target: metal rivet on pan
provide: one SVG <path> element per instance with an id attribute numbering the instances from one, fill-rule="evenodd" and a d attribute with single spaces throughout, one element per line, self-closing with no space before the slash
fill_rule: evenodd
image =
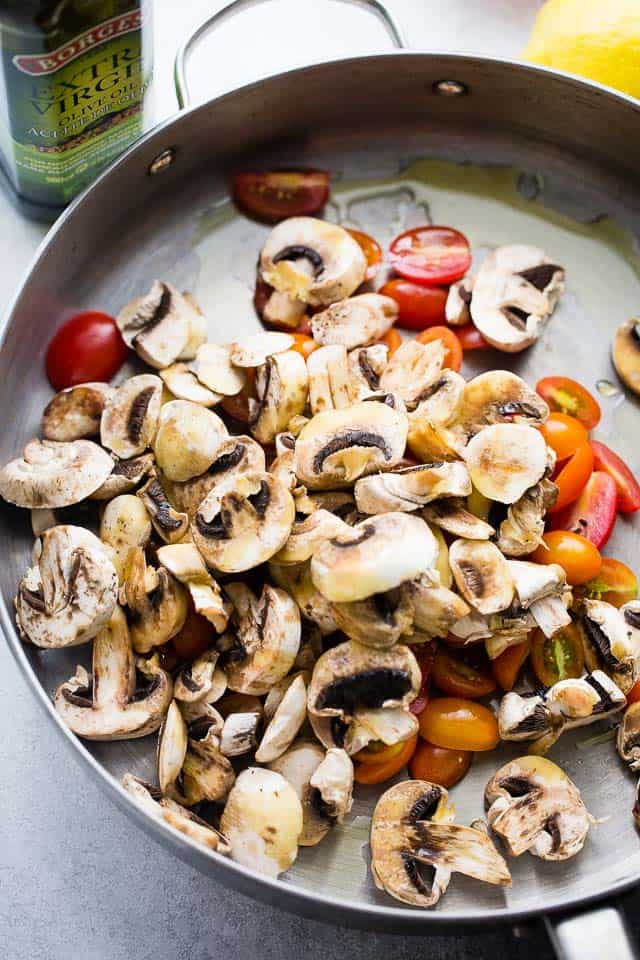
<path id="1" fill-rule="evenodd" d="M 458 81 L 446 79 L 433 83 L 433 92 L 438 95 L 446 97 L 456 97 L 464 95 L 468 93 L 468 89 L 466 85 Z"/>
<path id="2" fill-rule="evenodd" d="M 174 148 L 167 148 L 160 153 L 151 163 L 148 168 L 148 172 L 151 176 L 165 171 L 174 161 L 176 156 L 176 152 Z"/>

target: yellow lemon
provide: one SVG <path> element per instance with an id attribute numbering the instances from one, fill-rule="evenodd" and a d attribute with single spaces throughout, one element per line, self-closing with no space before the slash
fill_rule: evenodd
<path id="1" fill-rule="evenodd" d="M 523 52 L 523 58 L 543 65 L 577 74 L 619 89 L 628 94 L 640 98 L 640 0 L 548 0 L 538 14 L 529 43 Z"/>

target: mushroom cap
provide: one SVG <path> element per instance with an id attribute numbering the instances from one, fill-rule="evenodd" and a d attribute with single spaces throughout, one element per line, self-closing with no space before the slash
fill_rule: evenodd
<path id="1" fill-rule="evenodd" d="M 577 622 L 582 636 L 587 667 L 591 670 L 603 669 L 610 675 L 626 694 L 634 684 L 638 674 L 640 658 L 640 633 L 633 624 L 629 624 L 625 618 L 626 611 L 601 600 L 584 599 L 581 604 Z"/>
<path id="2" fill-rule="evenodd" d="M 470 495 L 472 488 L 469 473 L 466 466 L 462 461 L 452 462 L 432 463 L 406 467 L 385 473 L 363 477 L 356 481 L 354 491 L 356 503 L 359 511 L 366 514 L 378 514 L 393 511 L 411 512 L 441 497 L 445 498 Z"/>
<path id="3" fill-rule="evenodd" d="M 379 343 L 368 346 L 355 348 L 348 353 L 347 358 L 349 381 L 350 402 L 356 402 L 363 399 L 373 391 L 377 391 L 380 386 L 380 378 L 388 360 L 389 351 L 386 344 Z M 308 367 L 311 375 L 311 369 L 308 357 Z M 316 350 L 311 356 L 315 356 L 319 351 Z M 335 406 L 340 406 L 336 402 Z M 313 410 L 314 413 L 319 411 Z"/>
<path id="4" fill-rule="evenodd" d="M 373 595 L 365 600 L 351 603 L 332 603 L 332 613 L 339 628 L 348 637 L 365 645 L 380 648 L 392 647 L 402 635 L 411 633 L 413 622 L 413 608 L 410 598 L 404 590 Z"/>
<path id="5" fill-rule="evenodd" d="M 254 437 L 262 444 L 271 444 L 278 433 L 286 430 L 292 417 L 302 414 L 306 406 L 308 391 L 308 377 L 305 359 L 292 349 L 273 356 L 267 357 L 264 364 L 256 370 L 255 387 L 258 400 L 249 400 L 250 416 L 250 428 Z"/>
<path id="6" fill-rule="evenodd" d="M 223 726 L 219 715 L 211 720 L 204 717 L 187 727 L 177 703 L 172 701 L 159 734 L 157 762 L 161 791 L 189 807 L 204 800 L 215 802 L 224 799 L 233 785 L 235 775 L 229 760 L 219 751 L 219 735 Z"/>
<path id="7" fill-rule="evenodd" d="M 100 524 L 100 539 L 113 550 L 112 558 L 121 583 L 130 549 L 137 547 L 146 547 L 151 537 L 152 527 L 151 520 L 144 504 L 139 498 L 130 494 L 123 494 L 108 502 L 104 509 Z"/>
<path id="8" fill-rule="evenodd" d="M 391 328 L 398 316 L 398 305 L 393 298 L 376 293 L 365 293 L 333 303 L 321 312 L 314 314 L 310 323 L 314 340 L 321 345 L 342 345 L 348 350 L 371 343 L 381 338 Z"/>
<path id="9" fill-rule="evenodd" d="M 156 280 L 146 295 L 135 299 L 119 312 L 116 322 L 125 342 L 149 365 L 159 369 L 167 367 L 176 360 L 193 354 L 189 348 L 193 349 L 195 341 L 200 342 L 203 326 L 203 319 L 197 306 L 170 284 Z"/>
<path id="10" fill-rule="evenodd" d="M 179 543 L 162 547 L 157 550 L 158 561 L 180 582 L 186 586 L 189 591 L 195 611 L 206 618 L 215 628 L 218 633 L 224 632 L 228 623 L 230 607 L 223 599 L 219 586 L 207 569 L 201 555 L 193 543 Z"/>
<path id="11" fill-rule="evenodd" d="M 464 277 L 450 286 L 445 306 L 445 318 L 448 325 L 457 326 L 461 326 L 471 322 L 470 306 L 475 279 L 473 275 L 468 274 Z"/>
<path id="12" fill-rule="evenodd" d="M 300 846 L 314 846 L 322 840 L 330 830 L 332 822 L 318 801 L 318 791 L 313 789 L 310 784 L 311 778 L 325 757 L 325 751 L 314 741 L 298 740 L 287 751 L 269 764 L 269 768 L 283 776 L 296 792 L 302 806 L 303 818 L 303 827 L 298 842 Z"/>
<path id="13" fill-rule="evenodd" d="M 218 415 L 202 406 L 189 400 L 174 400 L 163 405 L 159 418 L 157 431 L 153 446 L 158 466 L 170 481 L 184 482 L 204 473 L 216 459 L 221 445 L 228 437 L 227 428 Z"/>
<path id="14" fill-rule="evenodd" d="M 101 417 L 106 401 L 114 390 L 108 383 L 96 382 L 89 382 L 67 388 L 58 393 L 48 404 L 43 413 L 41 428 L 43 436 L 46 440 L 62 442 L 92 437 L 99 433 Z"/>
<path id="15" fill-rule="evenodd" d="M 612 357 L 616 372 L 625 385 L 635 393 L 640 393 L 640 355 L 639 322 L 638 318 L 632 318 L 622 323 L 617 329 L 612 348 Z"/>
<path id="16" fill-rule="evenodd" d="M 461 421 L 468 432 L 474 433 L 486 426 L 498 423 L 540 425 L 547 421 L 549 414 L 549 406 L 522 378 L 508 370 L 491 370 L 480 374 L 468 381 L 464 386 L 460 416 Z"/>
<path id="17" fill-rule="evenodd" d="M 159 419 L 163 384 L 160 377 L 150 374 L 142 374 L 130 378 L 117 388 L 107 401 L 102 415 L 100 431 L 102 445 L 122 459 L 130 459 L 144 453 L 153 444 Z"/>
<path id="18" fill-rule="evenodd" d="M 523 494 L 543 477 L 547 469 L 547 446 L 541 433 L 529 425 L 501 423 L 484 427 L 470 440 L 463 454 L 474 486 L 486 498 L 507 504 L 515 503 Z"/>
<path id="19" fill-rule="evenodd" d="M 467 602 L 482 614 L 496 613 L 510 607 L 514 593 L 514 584 L 508 563 L 494 544 L 488 541 L 474 541 L 458 539 L 451 544 L 449 552 L 449 559 L 454 578 L 459 591 Z"/>
<path id="20" fill-rule="evenodd" d="M 437 387 L 445 357 L 445 350 L 442 340 L 437 339 L 427 344 L 414 340 L 405 340 L 392 354 L 380 378 L 380 390 L 398 394 L 410 407 L 417 405 L 423 399 L 429 399 L 431 389 Z"/>
<path id="21" fill-rule="evenodd" d="M 100 487 L 111 473 L 113 462 L 110 456 L 95 443 L 89 440 L 82 439 L 69 442 L 31 440 L 26 446 L 21 457 L 9 462 L 0 471 L 0 497 L 20 507 L 35 509 L 53 509 L 68 506 L 84 500 Z"/>
<path id="22" fill-rule="evenodd" d="M 412 609 L 414 626 L 431 637 L 445 637 L 455 625 L 470 613 L 470 608 L 463 598 L 446 587 L 437 584 L 427 575 L 421 575 L 403 584 L 402 590 Z"/>
<path id="23" fill-rule="evenodd" d="M 394 588 L 433 566 L 438 552 L 436 539 L 426 523 L 420 518 L 402 513 L 386 513 L 365 519 L 348 530 L 321 544 L 315 552 L 311 561 L 311 574 L 314 585 L 326 599 L 336 603 L 359 601 Z"/>
<path id="24" fill-rule="evenodd" d="M 203 474 L 183 483 L 167 483 L 168 495 L 178 510 L 187 513 L 192 521 L 205 497 L 217 486 L 230 483 L 231 479 L 246 474 L 259 474 L 265 472 L 265 455 L 261 446 L 249 436 L 233 436 L 223 440 L 218 449 L 214 460 Z"/>

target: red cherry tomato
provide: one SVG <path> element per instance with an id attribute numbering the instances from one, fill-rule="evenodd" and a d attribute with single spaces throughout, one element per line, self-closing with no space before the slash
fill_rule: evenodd
<path id="1" fill-rule="evenodd" d="M 463 354 L 461 345 L 459 340 L 455 333 L 449 328 L 444 326 L 434 326 L 423 331 L 417 335 L 416 340 L 421 343 L 429 343 L 435 340 L 442 340 L 445 350 L 444 366 L 456 371 L 460 370 L 462 363 Z"/>
<path id="2" fill-rule="evenodd" d="M 589 540 L 600 550 L 607 542 L 615 524 L 617 513 L 617 489 L 614 479 L 603 471 L 595 470 L 577 500 L 560 512 L 551 515 L 550 530 L 566 530 L 579 534 Z"/>
<path id="3" fill-rule="evenodd" d="M 398 330 L 393 327 L 388 330 L 386 334 L 377 341 L 378 343 L 386 345 L 388 348 L 388 353 L 389 357 L 397 350 L 402 343 L 402 338 Z"/>
<path id="4" fill-rule="evenodd" d="M 472 751 L 454 750 L 439 747 L 420 739 L 409 765 L 409 771 L 412 778 L 435 783 L 448 789 L 462 780 L 470 768 L 473 756 Z"/>
<path id="5" fill-rule="evenodd" d="M 495 690 L 496 684 L 488 664 L 474 664 L 467 658 L 444 647 L 440 647 L 436 654 L 432 669 L 432 677 L 435 684 L 442 692 L 451 696 L 475 699 L 488 695 Z"/>
<path id="6" fill-rule="evenodd" d="M 632 513 L 640 509 L 640 486 L 629 468 L 617 454 L 604 444 L 598 441 L 592 441 L 595 469 L 607 472 L 611 475 L 616 483 L 618 494 L 618 510 L 623 513 Z"/>
<path id="7" fill-rule="evenodd" d="M 483 349 L 490 349 L 490 346 L 476 327 L 471 323 L 455 328 L 455 332 L 461 344 L 463 351 L 471 351 Z"/>
<path id="8" fill-rule="evenodd" d="M 579 447 L 588 441 L 588 432 L 582 423 L 575 418 L 563 413 L 551 413 L 546 423 L 541 426 L 540 430 L 546 442 L 556 453 L 559 461 L 565 460 L 574 454 Z"/>
<path id="9" fill-rule="evenodd" d="M 396 278 L 383 285 L 379 292 L 394 299 L 398 303 L 399 313 L 397 325 L 405 329 L 421 331 L 428 327 L 445 324 L 445 306 L 447 298 L 447 290 L 440 287 L 426 287 L 401 278 Z"/>
<path id="10" fill-rule="evenodd" d="M 533 562 L 544 564 L 558 563 L 564 570 L 567 576 L 567 580 L 570 585 L 577 585 L 586 583 L 597 576 L 602 566 L 602 558 L 596 547 L 587 539 L 577 534 L 566 531 L 551 531 L 543 535 L 543 542 L 530 557 Z"/>
<path id="11" fill-rule="evenodd" d="M 637 576 L 625 563 L 612 558 L 604 557 L 600 571 L 596 577 L 585 584 L 580 592 L 592 599 L 600 599 L 617 607 L 637 598 L 639 590 Z"/>
<path id="12" fill-rule="evenodd" d="M 627 694 L 627 706 L 640 701 L 640 678 Z"/>
<path id="13" fill-rule="evenodd" d="M 127 358 L 128 350 L 113 318 L 103 313 L 90 311 L 73 316 L 55 334 L 49 345 L 46 356 L 46 370 L 49 381 L 56 390 L 91 381 L 109 381 L 117 372 Z"/>
<path id="14" fill-rule="evenodd" d="M 419 716 L 424 709 L 429 699 L 429 689 L 431 672 L 435 655 L 435 650 L 433 644 L 427 644 L 425 648 L 421 649 L 412 648 L 421 671 L 421 684 L 420 689 L 416 697 L 412 702 L 409 709 L 414 715 Z"/>
<path id="15" fill-rule="evenodd" d="M 273 172 L 245 172 L 234 175 L 232 183 L 232 191 L 235 202 L 246 213 L 260 220 L 275 222 L 293 216 L 313 215 L 324 207 L 329 197 L 329 173 L 322 171 L 301 172 L 289 171 L 275 171 Z"/>
<path id="16" fill-rule="evenodd" d="M 347 228 L 347 231 L 360 246 L 365 256 L 367 263 L 367 271 L 365 275 L 365 280 L 372 280 L 377 274 L 383 259 L 383 252 L 381 246 L 373 237 L 366 233 L 355 229 Z"/>
<path id="17" fill-rule="evenodd" d="M 442 226 L 426 226 L 409 230 L 395 238 L 390 247 L 390 256 L 391 264 L 398 274 L 407 279 L 428 286 L 445 286 L 461 278 L 468 270 L 471 263 L 471 255 L 469 245 L 465 236 L 457 230 Z"/>
<path id="18" fill-rule="evenodd" d="M 524 641 L 511 646 L 504 650 L 498 657 L 491 661 L 491 667 L 495 680 L 504 691 L 512 690 L 520 672 L 531 651 L 531 642 L 528 638 Z"/>
<path id="19" fill-rule="evenodd" d="M 592 472 L 594 461 L 593 453 L 590 443 L 586 442 L 581 445 L 569 459 L 560 465 L 559 472 L 554 476 L 553 481 L 559 489 L 558 497 L 554 506 L 550 508 L 549 513 L 553 514 L 558 512 L 576 500 L 583 490 Z"/>
<path id="20" fill-rule="evenodd" d="M 584 655 L 582 643 L 578 629 L 575 624 L 571 623 L 549 638 L 538 628 L 534 633 L 531 652 L 531 665 L 537 678 L 543 686 L 549 687 L 561 680 L 581 677 L 584 666 Z"/>
<path id="21" fill-rule="evenodd" d="M 578 419 L 589 431 L 600 422 L 601 412 L 599 404 L 586 388 L 579 383 L 567 377 L 554 376 L 541 379 L 536 386 L 536 391 L 548 404 L 552 411 L 567 414 Z"/>
<path id="22" fill-rule="evenodd" d="M 386 748 L 380 752 L 381 759 L 375 763 L 356 763 L 354 773 L 355 782 L 366 784 L 375 784 L 383 782 L 389 779 L 405 767 L 410 760 L 415 750 L 419 738 L 415 734 L 411 739 L 403 743 L 400 750 L 395 749 L 396 745 L 390 748 Z M 359 753 L 354 758 L 357 762 Z"/>
<path id="23" fill-rule="evenodd" d="M 438 746 L 454 750 L 484 751 L 495 749 L 500 739 L 497 720 L 492 711 L 476 701 L 455 697 L 442 697 L 433 699 L 429 702 L 419 718 L 421 737 Z"/>

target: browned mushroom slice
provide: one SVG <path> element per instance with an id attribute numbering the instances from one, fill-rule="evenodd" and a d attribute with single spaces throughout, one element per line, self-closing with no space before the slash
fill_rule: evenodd
<path id="1" fill-rule="evenodd" d="M 223 697 L 216 705 L 223 719 L 223 724 L 220 736 L 220 751 L 226 756 L 231 758 L 245 755 L 255 750 L 257 746 L 259 737 L 259 731 L 266 713 L 261 700 L 257 696 L 237 693 L 230 693 Z"/>
<path id="2" fill-rule="evenodd" d="M 417 397 L 415 409 L 409 413 L 408 445 L 413 454 L 423 462 L 459 459 L 467 440 L 467 434 L 459 423 L 465 387 L 464 377 L 454 371 L 444 368 L 434 382 Z"/>
<path id="3" fill-rule="evenodd" d="M 357 402 L 363 399 L 371 393 L 380 390 L 380 379 L 388 361 L 388 347 L 383 343 L 352 349 L 347 356 L 350 392 L 352 397 L 352 402 Z M 314 351 L 313 357 L 320 351 Z"/>
<path id="4" fill-rule="evenodd" d="M 155 469 L 145 484 L 136 494 L 143 502 L 150 516 L 154 528 L 160 537 L 167 543 L 175 543 L 184 538 L 189 528 L 189 519 L 187 514 L 176 511 L 169 502 Z"/>
<path id="5" fill-rule="evenodd" d="M 421 631 L 432 637 L 444 637 L 450 632 L 451 628 L 470 612 L 470 607 L 460 596 L 447 588 L 434 583 L 428 575 L 421 575 L 404 583 L 401 589 L 412 609 L 414 625 Z"/>
<path id="6" fill-rule="evenodd" d="M 270 769 L 278 773 L 293 787 L 302 805 L 303 819 L 303 827 L 298 842 L 300 846 L 315 846 L 327 835 L 332 825 L 332 820 L 325 812 L 320 792 L 312 787 L 310 781 L 315 772 L 325 758 L 325 752 L 318 744 L 311 741 L 301 740 L 295 742 L 287 751 L 270 763 Z"/>
<path id="7" fill-rule="evenodd" d="M 495 530 L 490 524 L 479 518 L 466 509 L 464 502 L 457 498 L 453 497 L 432 503 L 425 507 L 422 513 L 423 517 L 428 522 L 457 537 L 472 540 L 488 540 L 495 534 Z"/>
<path id="8" fill-rule="evenodd" d="M 108 383 L 90 382 L 68 388 L 60 392 L 49 402 L 43 414 L 41 429 L 45 439 L 55 441 L 71 441 L 95 436 L 99 434 L 101 417 L 106 401 L 114 390 Z"/>
<path id="9" fill-rule="evenodd" d="M 102 485 L 111 472 L 113 462 L 107 453 L 91 440 L 79 440 L 63 443 L 51 441 L 32 440 L 26 446 L 21 457 L 10 462 L 0 470 L 0 496 L 7 501 L 21 507 L 36 509 L 55 509 L 75 504 L 89 496 Z"/>
<path id="10" fill-rule="evenodd" d="M 456 584 L 465 600 L 481 614 L 497 613 L 509 607 L 513 599 L 514 585 L 508 563 L 494 544 L 487 541 L 473 541 L 458 539 L 451 544 L 449 554 L 450 564 Z"/>
<path id="11" fill-rule="evenodd" d="M 354 492 L 358 510 L 365 514 L 379 514 L 394 511 L 412 512 L 439 498 L 466 496 L 471 493 L 471 483 L 466 465 L 460 461 L 423 464 L 407 467 L 381 474 L 360 478 L 355 485 Z"/>
<path id="12" fill-rule="evenodd" d="M 270 577 L 277 585 L 287 591 L 295 601 L 303 617 L 317 626 L 323 635 L 328 635 L 338 630 L 338 626 L 333 615 L 333 606 L 315 587 L 311 577 L 310 560 L 303 563 L 282 565 L 271 562 L 269 566 Z"/>
<path id="13" fill-rule="evenodd" d="M 544 531 L 546 513 L 555 504 L 558 494 L 558 487 L 548 479 L 543 479 L 529 489 L 514 503 L 508 507 L 507 516 L 500 525 L 498 534 L 497 545 L 505 555 L 513 557 L 526 556 L 535 550 L 541 542 Z"/>
<path id="14" fill-rule="evenodd" d="M 151 520 L 144 504 L 138 497 L 128 494 L 113 498 L 105 507 L 100 524 L 100 539 L 111 548 L 111 556 L 117 571 L 120 583 L 122 584 L 130 550 L 138 547 L 145 548 L 150 540 L 152 529 Z"/>
<path id="15" fill-rule="evenodd" d="M 612 348 L 612 357 L 615 368 L 620 378 L 627 387 L 637 394 L 640 393 L 640 321 L 636 318 L 632 318 L 622 323 L 617 329 Z"/>
<path id="16" fill-rule="evenodd" d="M 549 414 L 549 408 L 545 401 L 519 376 L 508 370 L 490 370 L 473 378 L 465 384 L 460 419 L 466 430 L 472 434 L 486 426 L 499 423 L 540 425 L 545 422 Z"/>
<path id="17" fill-rule="evenodd" d="M 133 458 L 145 452 L 153 443 L 156 434 L 160 412 L 162 391 L 162 381 L 157 375 L 141 374 L 125 381 L 108 400 L 102 415 L 100 432 L 102 445 L 122 459 Z"/>
<path id="18" fill-rule="evenodd" d="M 407 594 L 401 589 L 373 595 L 366 600 L 349 603 L 334 603 L 331 607 L 332 613 L 338 626 L 349 638 L 371 647 L 382 648 L 392 647 L 402 635 L 410 633 L 413 623 L 413 606 Z"/>
<path id="19" fill-rule="evenodd" d="M 273 562 L 277 564 L 296 564 L 301 563 L 311 558 L 316 550 L 324 541 L 344 533 L 351 529 L 340 517 L 320 507 L 303 519 L 294 523 L 288 538 L 284 545 L 273 558 Z"/>
<path id="20" fill-rule="evenodd" d="M 277 434 L 287 428 L 291 418 L 302 413 L 306 405 L 309 382 L 305 361 L 300 354 L 291 349 L 274 356 L 267 357 L 265 363 L 257 369 L 255 381 L 256 400 L 249 400 L 250 420 L 250 428 L 253 435 L 261 444 L 272 444 Z"/>
<path id="21" fill-rule="evenodd" d="M 450 286 L 445 306 L 445 317 L 447 324 L 455 326 L 461 326 L 471 322 L 471 318 L 470 307 L 474 282 L 474 278 L 470 273 Z"/>
<path id="22" fill-rule="evenodd" d="M 430 390 L 439 380 L 445 356 L 445 350 L 441 340 L 435 340 L 425 345 L 416 340 L 406 340 L 398 347 L 390 358 L 380 378 L 380 389 L 399 395 L 410 409 L 426 398 Z"/>
<path id="23" fill-rule="evenodd" d="M 148 294 L 134 300 L 118 314 L 117 323 L 125 342 L 150 366 L 161 369 L 167 367 L 179 358 L 186 359 L 193 356 L 198 345 L 204 338 L 204 322 L 200 312 L 191 299 L 186 297 L 170 284 L 155 280 Z"/>
<path id="24" fill-rule="evenodd" d="M 164 794 L 187 806 L 192 806 L 205 800 L 213 802 L 223 800 L 233 786 L 235 775 L 231 763 L 219 750 L 219 730 L 214 724 L 200 723 L 197 727 L 193 723 L 188 730 L 177 704 L 173 701 L 168 710 L 159 737 L 157 761 L 158 765 L 158 777 L 161 789 Z"/>
<path id="25" fill-rule="evenodd" d="M 114 458 L 113 467 L 111 473 L 100 487 L 89 497 L 93 500 L 109 500 L 117 496 L 133 492 L 140 483 L 150 474 L 153 469 L 155 461 L 153 455 L 149 453 L 127 460 L 121 460 Z"/>
<path id="26" fill-rule="evenodd" d="M 245 474 L 259 474 L 265 471 L 265 455 L 261 446 L 249 436 L 230 437 L 221 444 L 214 460 L 205 473 L 184 483 L 173 483 L 167 484 L 168 495 L 179 511 L 186 512 L 192 521 L 204 498 L 217 486 L 225 484 Z"/>
<path id="27" fill-rule="evenodd" d="M 619 609 L 604 601 L 586 599 L 581 603 L 577 622 L 582 635 L 587 669 L 592 670 L 601 669 L 607 672 L 619 687 L 626 693 L 632 688 L 638 676 L 640 662 L 640 632 L 634 623 L 629 624 L 625 618 L 625 608 Z"/>
<path id="28" fill-rule="evenodd" d="M 269 763 L 284 753 L 294 741 L 306 718 L 307 710 L 307 693 L 304 677 L 300 673 L 288 687 L 269 722 L 255 755 L 256 761 L 260 763 Z"/>
<path id="29" fill-rule="evenodd" d="M 185 482 L 204 473 L 217 458 L 221 445 L 228 439 L 228 432 L 225 425 L 218 415 L 199 404 L 186 400 L 175 400 L 164 404 L 160 412 L 157 432 L 153 444 L 157 464 L 169 481 Z"/>
<path id="30" fill-rule="evenodd" d="M 230 613 L 230 605 L 224 601 L 219 586 L 207 569 L 201 556 L 196 547 L 192 543 L 167 545 L 157 550 L 158 561 L 181 583 L 187 587 L 196 611 L 212 623 L 218 633 L 222 633 L 226 629 Z"/>
<path id="31" fill-rule="evenodd" d="M 311 320 L 311 327 L 314 340 L 321 345 L 342 345 L 348 350 L 371 343 L 382 338 L 398 317 L 398 305 L 392 298 L 375 293 L 366 293 L 336 302 L 323 311 L 314 315 Z"/>
<path id="32" fill-rule="evenodd" d="M 129 610 L 131 625 L 131 639 L 135 650 L 140 653 L 144 653 L 155 647 L 161 646 L 178 633 L 184 624 L 188 609 L 187 595 L 183 587 L 163 568 L 157 570 L 153 567 L 147 566 L 143 549 L 135 548 L 129 551 L 124 572 L 122 598 Z"/>
<path id="33" fill-rule="evenodd" d="M 516 597 L 521 608 L 530 612 L 536 623 L 547 637 L 551 637 L 572 621 L 567 609 L 572 603 L 572 593 L 566 582 L 566 575 L 562 567 L 556 564 L 541 565 L 525 561 L 509 561 L 509 569 L 514 581 Z"/>
<path id="34" fill-rule="evenodd" d="M 341 345 L 331 345 L 314 350 L 307 360 L 307 366 L 309 381 L 309 404 L 314 415 L 325 410 L 346 408 L 352 404 L 351 380 L 346 348 Z"/>

